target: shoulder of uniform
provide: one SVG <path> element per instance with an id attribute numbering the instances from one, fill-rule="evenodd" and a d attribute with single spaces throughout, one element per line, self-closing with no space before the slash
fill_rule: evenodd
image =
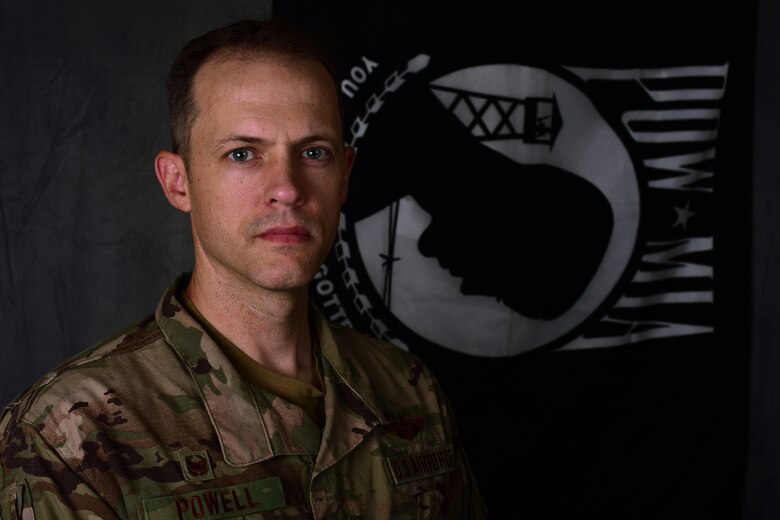
<path id="1" fill-rule="evenodd" d="M 126 327 L 97 343 L 61 364 L 44 377 L 41 381 L 45 384 L 47 378 L 52 379 L 61 373 L 82 365 L 95 362 L 111 356 L 124 354 L 147 346 L 162 337 L 162 332 L 157 324 L 154 315 L 150 315 Z"/>
<path id="2" fill-rule="evenodd" d="M 405 345 L 399 342 L 395 342 L 377 337 L 360 330 L 329 321 L 331 331 L 340 347 L 357 347 L 358 352 L 366 352 L 365 346 L 368 345 L 374 349 L 376 353 L 386 356 L 396 357 L 400 359 L 407 359 L 410 363 L 415 364 L 422 363 L 422 360 L 416 355 L 408 351 Z"/>
<path id="3" fill-rule="evenodd" d="M 408 427 L 419 428 L 418 420 L 424 416 L 426 424 L 442 428 L 442 438 L 450 442 L 457 432 L 449 402 L 436 376 L 421 357 L 392 342 L 378 338 L 359 330 L 339 325 L 331 326 L 331 331 L 337 344 L 339 353 L 344 362 L 336 368 L 363 399 L 375 410 L 380 410 L 385 422 L 384 431 L 397 431 Z"/>
<path id="4" fill-rule="evenodd" d="M 5 406 L 0 413 L 0 438 L 21 419 L 30 412 L 35 410 L 35 404 L 43 393 L 53 385 L 62 380 L 64 375 L 81 367 L 103 362 L 108 357 L 125 354 L 137 350 L 153 343 L 162 337 L 162 333 L 157 325 L 153 314 L 125 328 L 67 360 L 44 375 Z M 64 388 L 60 391 L 68 391 Z"/>
<path id="5" fill-rule="evenodd" d="M 397 344 L 368 334 L 362 331 L 340 325 L 332 325 L 331 330 L 341 355 L 348 361 L 349 365 L 357 368 L 358 377 L 364 378 L 376 387 L 392 388 L 394 392 L 406 387 L 413 395 L 422 390 L 438 392 L 438 381 L 422 358 Z"/>

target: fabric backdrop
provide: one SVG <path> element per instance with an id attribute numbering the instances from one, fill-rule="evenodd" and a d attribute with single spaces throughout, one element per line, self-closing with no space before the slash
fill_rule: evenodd
<path id="1" fill-rule="evenodd" d="M 158 150 L 170 147 L 165 92 L 167 70 L 184 41 L 236 17 L 268 15 L 271 5 L 268 1 L 201 2 L 195 8 L 190 1 L 147 2 L 86 0 L 75 2 L 0 2 L 0 177 L 0 345 L 0 394 L 6 402 L 41 375 L 70 356 L 153 311 L 166 286 L 181 271 L 191 269 L 192 249 L 188 219 L 169 206 L 154 176 L 153 160 Z"/>
<path id="2" fill-rule="evenodd" d="M 745 424 L 749 257 L 735 252 L 749 250 L 750 178 L 743 173 L 751 152 L 749 99 L 752 73 L 754 12 L 749 4 L 689 0 L 646 4 L 611 2 L 342 2 L 331 4 L 302 0 L 275 3 L 274 13 L 301 21 L 326 33 L 340 60 L 348 142 L 359 150 L 337 244 L 311 291 L 332 319 L 356 326 L 421 355 L 437 374 L 451 397 L 489 507 L 500 518 L 567 518 L 586 515 L 603 518 L 733 518 L 739 515 Z"/>

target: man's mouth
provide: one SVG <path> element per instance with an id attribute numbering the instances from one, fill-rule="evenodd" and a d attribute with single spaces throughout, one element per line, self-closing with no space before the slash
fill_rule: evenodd
<path id="1" fill-rule="evenodd" d="M 311 234 L 306 228 L 299 226 L 292 226 L 290 227 L 275 227 L 267 229 L 258 235 L 261 239 L 271 242 L 283 244 L 298 244 L 306 242 L 311 238 Z"/>

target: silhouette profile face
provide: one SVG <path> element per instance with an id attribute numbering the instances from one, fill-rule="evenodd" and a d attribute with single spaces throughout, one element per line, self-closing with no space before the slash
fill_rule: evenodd
<path id="1" fill-rule="evenodd" d="M 582 294 L 600 262 L 612 232 L 613 218 L 609 203 L 600 191 L 582 178 L 549 164 L 519 164 L 488 148 L 436 100 L 425 82 L 412 82 L 387 103 L 393 103 L 376 114 L 365 140 L 361 143 L 352 183 L 353 195 L 344 210 L 358 220 L 409 194 L 431 216 L 431 221 L 418 240 L 419 254 L 437 259 L 440 267 L 461 280 L 460 290 L 465 295 L 490 296 L 515 311 L 531 318 L 552 319 L 567 311 Z M 420 103 L 425 97 L 431 102 Z"/>

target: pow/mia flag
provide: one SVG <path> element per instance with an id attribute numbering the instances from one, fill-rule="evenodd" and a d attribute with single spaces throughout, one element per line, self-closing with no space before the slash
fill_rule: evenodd
<path id="1" fill-rule="evenodd" d="M 358 328 L 419 354 L 437 374 L 454 404 L 465 442 L 491 512 L 501 518 L 558 518 L 589 513 L 615 518 L 733 518 L 739 504 L 741 417 L 746 382 L 741 368 L 747 343 L 732 343 L 747 326 L 744 296 L 736 284 L 747 283 L 742 233 L 748 230 L 746 167 L 750 141 L 743 131 L 752 49 L 748 44 L 753 11 L 742 4 L 683 1 L 636 7 L 542 2 L 499 3 L 343 2 L 323 8 L 313 1 L 276 2 L 275 15 L 300 20 L 329 38 L 340 62 L 345 110 L 345 139 L 358 153 L 335 247 L 312 286 L 312 295 L 331 319 Z"/>

